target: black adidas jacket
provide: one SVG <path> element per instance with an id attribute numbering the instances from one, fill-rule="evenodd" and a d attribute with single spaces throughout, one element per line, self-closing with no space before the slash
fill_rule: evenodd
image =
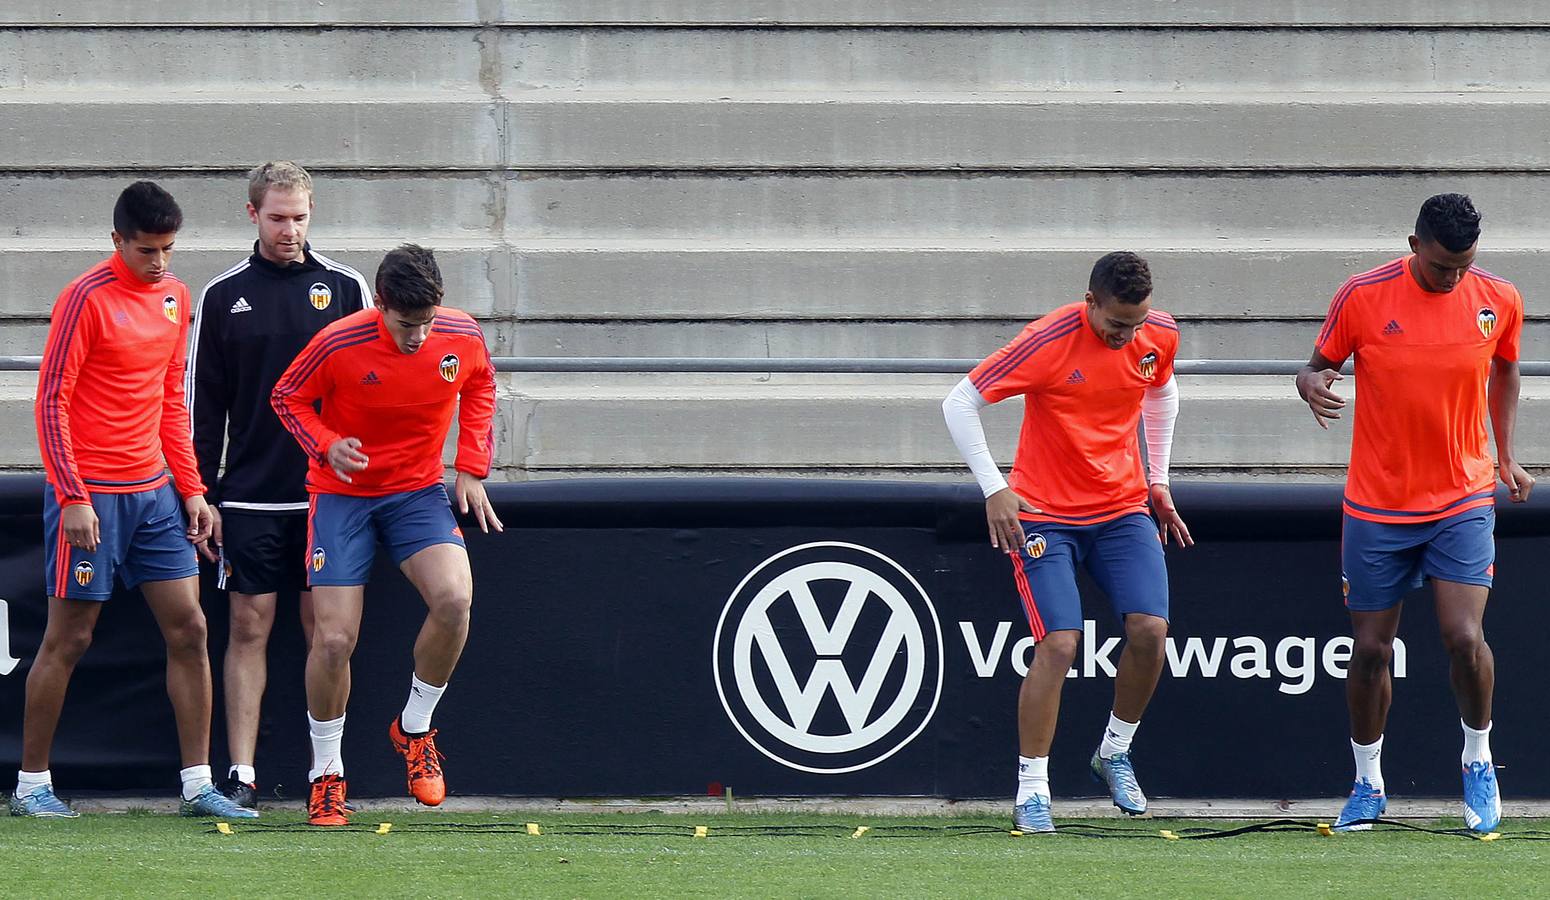
<path id="1" fill-rule="evenodd" d="M 206 497 L 226 509 L 276 513 L 306 512 L 309 501 L 304 486 L 308 461 L 293 438 L 283 429 L 269 402 L 272 389 L 294 358 L 323 326 L 372 304 L 372 290 L 361 273 L 305 247 L 304 262 L 281 267 L 261 257 L 256 251 L 247 259 L 211 280 L 205 287 L 196 306 L 186 378 L 187 401 L 191 414 L 194 446 L 202 478 L 210 490 Z M 224 444 L 226 467 L 218 479 Z"/>

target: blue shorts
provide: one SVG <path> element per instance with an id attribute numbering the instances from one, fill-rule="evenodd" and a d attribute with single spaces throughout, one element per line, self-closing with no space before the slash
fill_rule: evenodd
<path id="1" fill-rule="evenodd" d="M 1379 611 L 1395 607 L 1407 592 L 1422 585 L 1424 578 L 1489 587 L 1494 573 L 1494 507 L 1486 506 L 1435 521 L 1412 524 L 1394 524 L 1374 522 L 1344 515 L 1342 537 L 1342 584 L 1348 609 L 1360 611 Z"/>
<path id="2" fill-rule="evenodd" d="M 450 542 L 464 547 L 463 535 L 453 516 L 445 488 L 440 484 L 421 489 L 378 497 L 359 497 L 335 494 L 313 494 L 308 516 L 307 573 L 310 586 L 356 586 L 366 584 L 378 541 L 386 546 L 396 566 L 425 547 Z"/>
<path id="3" fill-rule="evenodd" d="M 1135 512 L 1104 523 L 1083 526 L 1022 522 L 1026 542 L 1013 561 L 1015 581 L 1036 642 L 1053 630 L 1083 630 L 1083 618 L 1075 568 L 1082 564 L 1109 599 L 1115 614 L 1142 613 L 1168 619 L 1169 591 L 1165 559 L 1157 526 L 1147 514 Z"/>
<path id="4" fill-rule="evenodd" d="M 113 593 L 115 578 L 129 589 L 146 582 L 174 580 L 199 574 L 197 554 L 186 533 L 186 519 L 181 501 L 170 482 L 154 489 L 132 493 L 91 493 L 91 504 L 99 520 L 100 541 L 95 553 L 70 546 L 62 531 L 62 512 L 51 485 L 44 484 L 45 583 L 47 596 L 102 601 Z"/>

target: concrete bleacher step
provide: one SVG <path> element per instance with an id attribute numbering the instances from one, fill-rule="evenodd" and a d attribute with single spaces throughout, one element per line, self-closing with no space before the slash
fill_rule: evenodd
<path id="1" fill-rule="evenodd" d="M 1137 3 L 1132 0 L 1054 0 L 1038 3 L 1015 3 L 1004 0 L 967 0 L 951 3 L 929 0 L 684 0 L 669 4 L 654 0 L 402 0 L 268 0 L 217 4 L 159 3 L 152 7 L 126 5 L 118 0 L 11 0 L 0 8 L 0 24 L 39 25 L 328 25 L 371 23 L 383 25 L 443 25 L 498 24 L 540 26 L 795 25 L 932 27 L 1105 26 L 1111 25 L 1272 27 L 1276 26 L 1387 27 L 1493 24 L 1506 25 L 1550 25 L 1550 10 L 1519 0 L 1475 0 L 1467 6 L 1428 0 L 1368 0 L 1356 5 L 1344 0 L 1303 0 L 1285 5 L 1216 0 L 1196 3 Z"/>
<path id="2" fill-rule="evenodd" d="M 950 241 L 967 237 L 998 241 L 1087 240 L 1092 244 L 1269 240 L 1277 247 L 1339 247 L 1357 241 L 1402 252 L 1421 200 L 1443 189 L 1474 195 L 1485 214 L 1488 241 L 1550 239 L 1543 211 L 1550 206 L 1550 178 L 1543 173 L 1403 172 L 1333 173 L 1299 172 L 1247 173 L 1207 170 L 1195 172 L 965 172 L 903 173 L 807 172 L 702 173 L 698 172 L 521 174 L 506 183 L 505 224 L 512 236 L 564 240 L 583 238 L 646 240 L 680 238 L 782 242 L 888 238 Z M 1225 166 L 1235 157 L 1224 150 L 1219 157 Z"/>
<path id="3" fill-rule="evenodd" d="M 500 83 L 509 97 L 533 89 L 651 93 L 713 89 L 737 94 L 750 91 L 961 91 L 1286 92 L 1545 90 L 1550 87 L 1550 50 L 1541 31 L 1471 22 L 1469 27 L 1444 29 L 1342 28 L 1322 30 L 1315 41 L 1294 27 L 1204 28 L 1197 25 L 1088 28 L 890 28 L 886 27 L 722 28 L 508 28 L 500 35 Z"/>
<path id="4" fill-rule="evenodd" d="M 533 91 L 505 101 L 474 93 L 314 91 L 261 103 L 240 92 L 111 96 L 91 91 L 68 102 L 55 90 L 0 94 L 0 134 L 9 167 L 25 169 L 91 169 L 103 166 L 103 150 L 90 141 L 59 142 L 58 133 L 114 133 L 117 158 L 156 160 L 161 168 L 230 168 L 233 159 L 283 158 L 305 144 L 320 167 L 404 169 L 471 169 L 918 170 L 923 169 L 1032 170 L 1424 171 L 1453 170 L 1540 171 L 1550 165 L 1550 146 L 1537 137 L 1550 128 L 1550 92 L 1395 93 L 1106 94 L 1069 92 L 895 93 L 662 94 Z M 1116 128 L 1147 137 L 1140 143 L 1113 141 Z"/>
<path id="5" fill-rule="evenodd" d="M 498 463 L 508 477 L 538 477 L 585 472 L 662 473 L 768 472 L 792 474 L 852 473 L 905 475 L 918 471 L 968 478 L 942 424 L 940 403 L 956 376 L 694 375 L 690 376 L 514 374 L 501 376 L 497 423 Z M 1216 473 L 1230 459 L 1233 468 L 1266 472 L 1333 472 L 1349 457 L 1349 421 L 1321 431 L 1295 393 L 1291 377 L 1191 377 L 1181 378 L 1181 412 L 1175 439 L 1174 464 L 1182 478 L 1195 471 Z M 0 373 L 0 455 L 13 468 L 39 468 L 32 414 L 34 383 L 28 373 Z M 1526 380 L 1517 436 L 1518 447 L 1544 447 L 1550 440 L 1550 383 Z M 989 408 L 984 419 L 997 460 L 1010 465 L 1021 406 L 1012 400 Z M 1353 398 L 1360 379 L 1352 379 L 1341 386 Z"/>
<path id="6" fill-rule="evenodd" d="M 530 168 L 836 169 L 1138 170 L 1167 169 L 1411 171 L 1448 169 L 1537 170 L 1550 161 L 1550 147 L 1537 137 L 1550 125 L 1550 95 L 1541 92 L 1401 93 L 1126 93 L 1036 92 L 832 94 L 706 92 L 654 95 L 557 92 L 541 98 L 533 91 L 508 102 L 508 162 Z M 1137 141 L 1114 141 L 1116 130 L 1137 136 Z"/>

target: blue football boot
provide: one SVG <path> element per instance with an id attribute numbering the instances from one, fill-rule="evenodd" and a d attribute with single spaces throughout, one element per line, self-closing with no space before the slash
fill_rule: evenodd
<path id="1" fill-rule="evenodd" d="M 1023 803 L 1014 806 L 1014 829 L 1024 834 L 1055 833 L 1055 828 L 1052 817 L 1049 799 L 1036 794 Z"/>
<path id="2" fill-rule="evenodd" d="M 13 792 L 9 802 L 9 811 L 12 816 L 48 818 L 75 818 L 80 815 L 55 795 L 51 785 L 44 784 L 35 788 L 25 795 L 18 798 Z"/>
<path id="3" fill-rule="evenodd" d="M 1333 827 L 1336 832 L 1371 830 L 1370 820 L 1379 819 L 1386 810 L 1386 794 L 1376 789 L 1366 778 L 1355 781 L 1350 795 Z"/>
<path id="4" fill-rule="evenodd" d="M 186 817 L 237 818 L 246 819 L 259 818 L 259 813 L 255 810 L 243 807 L 225 796 L 212 784 L 206 784 L 192 800 L 182 800 L 180 814 Z"/>
<path id="5" fill-rule="evenodd" d="M 1464 819 L 1467 826 L 1474 831 L 1484 833 L 1492 832 L 1501 822 L 1501 806 L 1494 764 L 1488 762 L 1473 762 L 1463 769 Z"/>
<path id="6" fill-rule="evenodd" d="M 1102 758 L 1096 750 L 1089 762 L 1094 779 L 1108 787 L 1114 805 L 1128 815 L 1142 815 L 1146 813 L 1148 802 L 1137 781 L 1129 752 L 1117 753 L 1108 759 Z"/>

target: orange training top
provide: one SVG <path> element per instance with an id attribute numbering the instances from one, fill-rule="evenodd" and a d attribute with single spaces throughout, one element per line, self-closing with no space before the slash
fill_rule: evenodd
<path id="1" fill-rule="evenodd" d="M 184 498 L 205 493 L 192 450 L 190 420 L 183 401 L 186 342 L 191 305 L 188 287 L 170 273 L 152 285 L 138 280 L 116 253 L 71 282 L 55 301 L 36 392 L 35 419 L 46 476 L 61 506 L 90 503 L 89 493 L 130 493 L 154 489 L 166 483 L 169 466 L 178 492 Z"/>
<path id="2" fill-rule="evenodd" d="M 283 425 L 294 436 L 310 460 L 307 484 L 308 492 L 372 497 L 417 490 L 439 483 L 443 478 L 442 451 L 456 407 L 460 418 L 456 469 L 480 478 L 488 476 L 493 458 L 493 418 L 496 400 L 494 371 L 479 324 L 465 312 L 439 306 L 430 333 L 416 353 L 402 353 L 385 327 L 380 308 L 366 309 L 335 321 L 318 332 L 278 381 L 270 400 Z M 351 483 L 340 480 L 325 457 L 331 444 L 345 437 L 358 438 L 369 461 L 366 469 L 350 474 Z M 321 414 L 313 407 L 320 400 Z"/>
<path id="3" fill-rule="evenodd" d="M 1425 292 L 1411 272 L 1409 256 L 1348 279 L 1334 298 L 1315 345 L 1317 353 L 1338 366 L 1354 353 L 1357 390 L 1356 412 L 1344 510 L 1353 517 L 1376 522 L 1415 523 L 1431 521 L 1493 503 L 1494 473 L 1486 435 L 1487 385 L 1492 358 L 1517 362 L 1523 314 L 1522 298 L 1510 282 L 1473 267 L 1450 293 Z"/>
<path id="4" fill-rule="evenodd" d="M 1018 337 L 981 363 L 968 377 L 988 403 L 1018 394 L 1026 394 L 1024 416 L 1009 485 L 1042 513 L 1021 513 L 1024 520 L 1080 525 L 1101 523 L 1129 513 L 1147 511 L 1148 491 L 1138 444 L 1138 427 L 1144 389 L 1166 384 L 1172 376 L 1179 340 L 1178 325 L 1168 313 L 1153 309 L 1130 343 L 1118 350 L 1111 349 L 1088 323 L 1085 302 L 1079 301 L 1060 308 L 1027 326 Z"/>

